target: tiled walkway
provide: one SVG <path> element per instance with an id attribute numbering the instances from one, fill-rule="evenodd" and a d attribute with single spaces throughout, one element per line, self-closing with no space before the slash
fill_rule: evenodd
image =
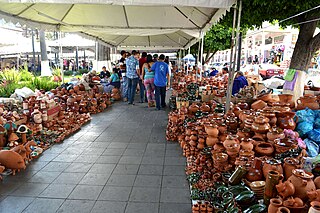
<path id="1" fill-rule="evenodd" d="M 184 171 L 185 160 L 177 143 L 166 143 L 165 136 L 165 130 L 167 122 L 167 112 L 146 108 L 146 104 L 127 105 L 123 103 L 117 103 L 105 112 L 93 116 L 92 121 L 71 137 L 66 140 L 61 144 L 57 144 L 47 151 L 37 160 L 33 160 L 26 170 L 19 173 L 15 176 L 6 176 L 0 186 L 0 212 L 6 213 L 17 212 L 34 212 L 38 213 L 63 212 L 69 213 L 73 212 L 134 213 L 186 213 L 191 212 L 191 206 L 188 187 Z"/>

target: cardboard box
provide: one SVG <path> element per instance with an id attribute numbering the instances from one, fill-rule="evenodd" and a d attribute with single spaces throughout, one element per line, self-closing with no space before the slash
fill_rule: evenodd
<path id="1" fill-rule="evenodd" d="M 57 116 L 58 116 L 58 115 L 60 111 L 60 106 L 58 105 L 56 106 L 55 106 L 51 108 L 50 107 L 47 111 L 48 117 L 48 121 L 54 120 L 52 119 Z"/>

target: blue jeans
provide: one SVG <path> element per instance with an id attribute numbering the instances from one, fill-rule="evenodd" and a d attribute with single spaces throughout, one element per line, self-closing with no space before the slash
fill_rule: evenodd
<path id="1" fill-rule="evenodd" d="M 166 93 L 166 86 L 163 87 L 155 86 L 155 92 L 156 108 L 159 109 L 160 109 L 160 106 L 163 107 L 167 106 L 166 105 L 165 101 Z"/>
<path id="2" fill-rule="evenodd" d="M 124 98 L 128 98 L 128 79 L 125 75 L 122 79 L 122 97 Z"/>
<path id="3" fill-rule="evenodd" d="M 139 79 L 137 78 L 132 78 L 134 79 L 128 78 L 128 99 L 129 103 L 133 103 L 134 101 L 135 94 L 137 86 Z"/>

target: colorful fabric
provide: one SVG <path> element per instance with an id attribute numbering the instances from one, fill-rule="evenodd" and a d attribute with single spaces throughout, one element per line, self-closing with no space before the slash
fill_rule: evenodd
<path id="1" fill-rule="evenodd" d="M 294 89 L 298 75 L 298 72 L 295 72 L 294 77 L 292 81 L 285 81 L 283 88 L 285 90 L 295 91 L 294 90 Z"/>
<path id="2" fill-rule="evenodd" d="M 126 61 L 126 76 L 131 79 L 136 78 L 138 78 L 137 69 L 139 69 L 139 61 L 135 58 L 133 57 L 135 56 L 130 56 Z"/>
<path id="3" fill-rule="evenodd" d="M 155 100 L 155 96 L 154 91 L 155 91 L 154 78 L 149 78 L 144 80 L 144 84 L 146 89 L 148 102 L 154 101 Z"/>

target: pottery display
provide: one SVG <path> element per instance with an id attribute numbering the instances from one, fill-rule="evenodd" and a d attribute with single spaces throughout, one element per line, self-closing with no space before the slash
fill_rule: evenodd
<path id="1" fill-rule="evenodd" d="M 292 175 L 292 171 L 295 169 L 298 169 L 300 167 L 300 163 L 298 159 L 294 158 L 286 158 L 285 157 L 283 166 L 284 170 L 284 175 L 285 179 L 287 179 Z"/>
<path id="2" fill-rule="evenodd" d="M 294 130 L 296 126 L 296 122 L 294 120 L 295 116 L 296 116 L 294 112 L 286 111 L 288 112 L 282 112 L 277 114 L 277 125 L 282 129 L 289 129 Z"/>
<path id="3" fill-rule="evenodd" d="M 270 159 L 266 160 L 263 166 L 263 174 L 266 179 L 268 177 L 268 173 L 271 171 L 276 171 L 280 174 L 282 175 L 283 174 L 283 170 L 282 166 L 281 161 L 274 159 Z"/>
<path id="4" fill-rule="evenodd" d="M 315 183 L 314 185 L 313 178 L 313 174 L 309 172 L 307 172 L 301 169 L 295 169 L 292 171 L 292 175 L 287 179 L 294 185 L 295 189 L 294 197 L 295 196 L 301 198 L 302 200 L 306 200 L 308 198 L 307 193 L 307 192 L 312 190 L 316 190 Z"/>
<path id="5" fill-rule="evenodd" d="M 256 133 L 266 134 L 270 129 L 271 128 L 269 123 L 269 119 L 263 116 L 259 116 L 255 118 L 253 123 L 252 124 L 251 129 Z"/>
<path id="6" fill-rule="evenodd" d="M 300 110 L 307 108 L 314 110 L 320 109 L 319 108 L 319 103 L 317 101 L 317 97 L 310 95 L 306 95 L 302 97 L 300 97 L 297 101 L 297 109 Z"/>
<path id="7" fill-rule="evenodd" d="M 278 198 L 272 198 L 271 200 L 270 198 L 270 203 L 268 209 L 268 213 L 277 213 L 279 208 L 283 205 L 282 202 L 282 200 Z"/>

